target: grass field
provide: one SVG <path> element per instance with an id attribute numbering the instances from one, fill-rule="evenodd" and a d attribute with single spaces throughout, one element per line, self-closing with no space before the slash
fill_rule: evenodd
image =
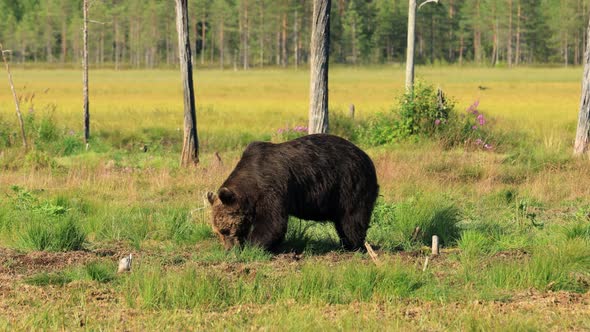
<path id="1" fill-rule="evenodd" d="M 460 114 L 477 99 L 495 135 L 494 149 L 488 151 L 464 146 L 446 147 L 435 140 L 421 139 L 380 146 L 361 145 L 375 161 L 381 192 L 367 239 L 379 254 L 377 264 L 364 253 L 341 251 L 332 225 L 291 220 L 286 242 L 276 255 L 252 247 L 225 252 L 211 232 L 205 192 L 217 189 L 236 163 L 245 144 L 254 139 L 280 140 L 276 129 L 307 124 L 308 75 L 307 71 L 255 70 L 246 72 L 197 70 L 196 77 L 199 134 L 202 142 L 201 164 L 195 169 L 178 168 L 182 106 L 177 71 L 91 71 L 91 105 L 93 138 L 88 152 L 80 142 L 81 98 L 79 71 L 15 69 L 13 75 L 20 94 L 36 93 L 33 102 L 23 101 L 25 113 L 34 108 L 34 117 L 28 116 L 27 128 L 36 148 L 24 155 L 11 133 L 16 123 L 8 85 L 0 89 L 0 137 L 13 137 L 0 143 L 0 329 L 179 330 L 517 330 L 590 330 L 590 163 L 570 157 L 579 101 L 581 69 L 520 68 L 515 70 L 447 67 L 417 69 L 418 77 L 443 88 L 456 102 Z M 395 67 L 353 68 L 334 67 L 330 74 L 330 110 L 343 119 L 350 103 L 356 104 L 358 125 L 378 112 L 390 112 L 403 88 L 403 70 Z M 444 250 L 424 268 L 431 234 L 440 235 Z M 132 252 L 135 258 L 131 273 L 115 274 L 118 259 Z M 216 161 L 215 152 L 219 150 L 223 163 Z M 424 231 L 412 237 L 417 225 Z"/>

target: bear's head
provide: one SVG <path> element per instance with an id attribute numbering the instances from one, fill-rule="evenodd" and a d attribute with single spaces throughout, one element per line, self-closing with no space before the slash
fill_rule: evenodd
<path id="1" fill-rule="evenodd" d="M 235 246 L 239 246 L 243 245 L 250 231 L 253 224 L 254 214 L 250 205 L 247 201 L 234 191 L 226 187 L 219 188 L 218 194 L 209 191 L 207 195 L 208 200 L 212 207 L 212 226 L 213 230 L 217 235 L 224 246 L 227 251 Z"/>

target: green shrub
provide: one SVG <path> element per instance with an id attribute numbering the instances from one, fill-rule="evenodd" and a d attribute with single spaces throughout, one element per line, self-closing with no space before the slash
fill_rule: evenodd
<path id="1" fill-rule="evenodd" d="M 454 106 L 453 102 L 447 99 L 441 91 L 435 91 L 433 86 L 420 82 L 416 82 L 413 93 L 407 92 L 402 95 L 398 103 L 398 108 L 393 112 L 389 114 L 378 114 L 370 119 L 362 126 L 358 130 L 358 137 L 361 142 L 370 145 L 378 145 L 400 141 L 412 137 L 433 137 L 436 133 L 440 131 L 449 120 L 452 114 Z"/>

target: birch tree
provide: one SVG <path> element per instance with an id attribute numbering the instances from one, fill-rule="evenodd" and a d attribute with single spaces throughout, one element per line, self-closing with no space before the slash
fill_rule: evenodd
<path id="1" fill-rule="evenodd" d="M 579 114 L 577 130 L 574 148 L 574 155 L 582 155 L 587 153 L 590 140 L 590 21 L 589 19 L 587 34 L 586 48 L 584 58 L 584 72 L 582 80 L 582 91 Z"/>

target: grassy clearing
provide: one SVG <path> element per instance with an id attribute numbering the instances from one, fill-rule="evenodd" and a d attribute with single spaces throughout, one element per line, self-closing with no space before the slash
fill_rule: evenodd
<path id="1" fill-rule="evenodd" d="M 79 142 L 79 75 L 73 71 L 15 70 L 15 81 L 28 92 L 35 92 L 34 115 L 27 124 L 37 148 L 26 155 L 0 140 L 0 329 L 187 329 L 228 330 L 255 329 L 316 330 L 450 329 L 455 330 L 507 330 L 588 329 L 587 307 L 590 281 L 590 200 L 590 163 L 569 157 L 579 91 L 580 69 L 535 69 L 497 70 L 454 68 L 418 68 L 418 75 L 441 86 L 457 100 L 459 113 L 479 97 L 481 110 L 489 117 L 497 148 L 490 151 L 423 140 L 365 148 L 376 163 L 381 192 L 367 240 L 378 250 L 380 264 L 376 266 L 366 254 L 342 252 L 333 225 L 291 219 L 285 242 L 276 256 L 253 247 L 225 252 L 211 231 L 205 193 L 218 187 L 236 164 L 243 146 L 253 139 L 283 140 L 276 130 L 306 123 L 307 72 L 271 70 L 242 72 L 197 71 L 199 122 L 203 151 L 199 168 L 186 170 L 178 168 L 180 92 L 175 71 L 95 71 L 93 82 L 93 139 L 89 152 Z M 359 120 L 391 108 L 402 87 L 402 69 L 389 67 L 349 69 L 336 67 L 331 74 L 331 106 L 335 131 L 348 136 L 358 124 L 344 116 L 350 102 L 355 103 Z M 0 130 L 12 130 L 13 116 L 8 90 L 0 90 Z M 444 253 L 422 268 L 432 233 L 441 236 Z M 118 259 L 133 252 L 133 272 L 115 275 Z M 223 163 L 218 162 L 213 152 L 220 151 Z"/>

